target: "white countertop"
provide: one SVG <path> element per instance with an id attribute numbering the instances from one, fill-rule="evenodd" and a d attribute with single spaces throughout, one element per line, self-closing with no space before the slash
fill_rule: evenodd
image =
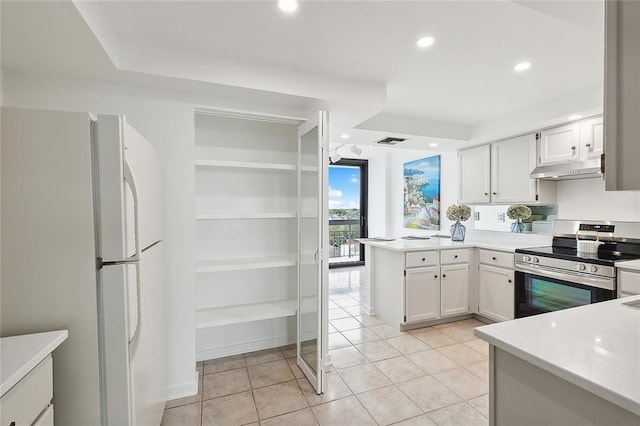
<path id="1" fill-rule="evenodd" d="M 615 263 L 616 267 L 630 270 L 639 271 L 640 271 L 640 259 L 635 259 L 637 260 L 620 261 Z"/>
<path id="2" fill-rule="evenodd" d="M 0 338 L 0 398 L 25 376 L 65 340 L 68 338 L 68 330 L 63 330 L 33 334 Z"/>
<path id="3" fill-rule="evenodd" d="M 640 300 L 640 295 L 578 307 L 475 328 L 475 335 L 491 344 L 594 394 L 640 416 L 640 310 L 623 306 L 623 302 Z"/>
<path id="4" fill-rule="evenodd" d="M 517 248 L 546 246 L 551 245 L 552 237 L 548 235 L 530 234 L 516 234 L 500 232 L 484 231 L 476 231 L 472 230 L 467 232 L 467 237 L 464 242 L 454 242 L 447 238 L 442 238 L 432 237 L 426 240 L 407 240 L 400 237 L 396 238 L 392 241 L 375 241 L 364 239 L 360 240 L 364 244 L 389 250 L 402 252 L 411 251 L 434 250 L 462 248 L 472 248 L 476 247 L 494 250 L 513 252 Z"/>

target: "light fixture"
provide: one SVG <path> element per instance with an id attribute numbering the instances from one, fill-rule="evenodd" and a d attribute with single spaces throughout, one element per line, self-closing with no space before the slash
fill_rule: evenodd
<path id="1" fill-rule="evenodd" d="M 349 139 L 350 137 L 351 136 L 347 133 L 344 133 L 339 136 L 343 139 Z"/>
<path id="2" fill-rule="evenodd" d="M 298 6 L 298 1 L 296 0 L 278 0 L 278 5 L 280 9 L 284 12 L 289 13 L 291 13 L 297 10 Z"/>
<path id="3" fill-rule="evenodd" d="M 416 42 L 417 47 L 422 48 L 426 48 L 434 44 L 435 40 L 433 37 L 429 36 L 424 36 L 420 38 L 419 38 Z"/>
<path id="4" fill-rule="evenodd" d="M 436 143 L 430 143 L 430 145 L 428 146 L 432 147 L 436 147 L 439 145 Z"/>
<path id="5" fill-rule="evenodd" d="M 329 159 L 331 164 L 332 164 L 336 163 L 342 159 L 342 155 L 337 151 L 345 145 L 340 145 L 335 148 L 329 152 Z"/>
<path id="6" fill-rule="evenodd" d="M 568 117 L 568 120 L 576 120 L 582 118 L 582 115 L 578 114 L 573 114 Z"/>
<path id="7" fill-rule="evenodd" d="M 356 155 L 359 156 L 362 154 L 362 149 L 360 148 L 354 144 L 354 145 L 351 146 L 350 151 Z"/>
<path id="8" fill-rule="evenodd" d="M 518 64 L 514 66 L 514 70 L 519 72 L 524 71 L 530 68 L 531 67 L 531 63 L 529 62 L 521 62 L 523 63 L 518 63 Z"/>

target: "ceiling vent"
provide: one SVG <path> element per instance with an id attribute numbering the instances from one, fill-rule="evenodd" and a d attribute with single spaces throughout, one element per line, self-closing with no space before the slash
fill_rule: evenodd
<path id="1" fill-rule="evenodd" d="M 379 140 L 375 143 L 385 145 L 395 145 L 408 139 L 404 138 L 390 137 L 386 137 L 386 138 Z"/>

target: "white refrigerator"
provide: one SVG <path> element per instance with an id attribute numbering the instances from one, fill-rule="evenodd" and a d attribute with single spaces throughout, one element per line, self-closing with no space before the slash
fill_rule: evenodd
<path id="1" fill-rule="evenodd" d="M 161 170 L 158 151 L 120 116 L 100 115 L 96 117 L 83 113 L 2 108 L 1 185 L 1 249 L 0 334 L 5 336 L 61 329 L 69 329 L 69 338 L 54 354 L 54 411 L 56 424 L 73 426 L 104 425 L 159 425 L 166 396 L 166 336 L 163 273 Z"/>

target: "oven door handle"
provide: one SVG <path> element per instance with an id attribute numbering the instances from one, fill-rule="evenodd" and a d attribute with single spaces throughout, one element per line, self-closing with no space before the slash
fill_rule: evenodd
<path id="1" fill-rule="evenodd" d="M 515 266 L 516 271 L 554 278 L 583 285 L 595 287 L 615 291 L 615 278 L 599 278 L 577 273 L 569 273 L 565 271 L 559 271 L 552 268 L 538 266 L 534 267 L 525 266 L 517 263 Z"/>

